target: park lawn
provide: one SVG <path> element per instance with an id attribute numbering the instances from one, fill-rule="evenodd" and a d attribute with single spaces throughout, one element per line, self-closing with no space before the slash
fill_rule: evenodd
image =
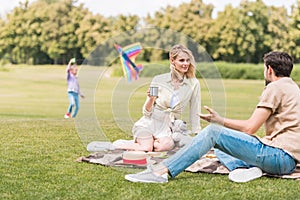
<path id="1" fill-rule="evenodd" d="M 96 165 L 74 162 L 78 157 L 88 155 L 76 129 L 76 121 L 63 119 L 68 103 L 66 91 L 65 72 L 65 66 L 7 66 L 0 69 L 0 82 L 1 86 L 0 101 L 0 199 L 175 199 L 293 199 L 299 199 L 299 181 L 263 177 L 248 183 L 240 184 L 230 182 L 226 175 L 219 175 L 200 173 L 181 173 L 175 180 L 170 179 L 168 184 L 144 184 L 127 182 L 124 178 L 125 174 L 138 171 L 133 169 L 123 168 L 113 168 Z M 210 97 L 215 95 L 214 92 L 209 92 L 207 88 L 208 81 L 200 80 L 202 89 L 202 105 L 215 106 L 219 108 L 217 104 L 225 105 L 225 116 L 246 119 L 251 113 L 257 102 L 265 82 L 261 80 L 219 80 L 217 84 L 221 94 L 218 101 L 213 101 Z M 115 123 L 117 117 L 123 115 L 112 111 L 114 104 L 112 100 L 118 84 L 120 85 L 119 78 L 110 78 L 105 75 L 109 73 L 109 69 L 98 81 L 94 91 L 95 96 L 87 96 L 82 101 L 83 107 L 78 113 L 84 115 L 84 105 L 94 98 L 95 113 L 103 131 L 110 141 L 120 138 L 130 138 L 130 134 L 125 131 Z M 145 99 L 145 93 L 147 89 L 147 83 L 134 90 L 128 102 L 128 109 L 132 122 L 141 116 L 141 107 Z M 93 72 L 99 68 L 91 68 Z M 87 95 L 94 93 L 87 91 Z M 202 122 L 202 126 L 206 126 L 206 123 Z M 258 134 L 262 134 L 262 129 Z"/>

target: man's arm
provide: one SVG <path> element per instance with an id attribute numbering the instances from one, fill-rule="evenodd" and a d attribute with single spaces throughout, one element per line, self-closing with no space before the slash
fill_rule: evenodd
<path id="1" fill-rule="evenodd" d="M 207 110 L 208 110 L 209 114 L 199 114 L 200 118 L 209 122 L 217 123 L 226 127 L 229 128 L 243 132 L 247 133 L 252 135 L 253 134 L 261 127 L 263 123 L 267 120 L 271 113 L 270 109 L 264 107 L 260 107 L 256 108 L 250 118 L 246 120 L 238 120 L 221 117 L 217 112 L 210 108 L 206 106 L 203 107 Z"/>

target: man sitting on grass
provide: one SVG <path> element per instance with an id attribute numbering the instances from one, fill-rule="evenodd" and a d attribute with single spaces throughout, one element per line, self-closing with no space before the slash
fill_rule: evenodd
<path id="1" fill-rule="evenodd" d="M 208 126 L 199 133 L 190 143 L 180 150 L 174 155 L 157 165 L 137 174 L 128 174 L 124 178 L 133 182 L 162 183 L 168 181 L 168 174 L 172 177 L 176 176 L 208 152 L 213 147 L 220 153 L 219 160 L 230 170 L 229 177 L 230 180 L 236 182 L 246 182 L 262 176 L 262 172 L 275 175 L 282 175 L 291 174 L 295 169 L 297 164 L 300 160 L 300 92 L 299 88 L 290 77 L 291 72 L 293 68 L 293 60 L 287 53 L 281 52 L 270 52 L 264 56 L 264 74 L 266 85 L 259 102 L 251 117 L 246 120 L 235 120 L 222 117 L 214 110 L 206 106 L 204 107 L 210 114 L 200 114 L 200 118 L 209 122 L 214 123 Z M 260 139 L 252 135 L 264 124 L 266 135 Z"/>

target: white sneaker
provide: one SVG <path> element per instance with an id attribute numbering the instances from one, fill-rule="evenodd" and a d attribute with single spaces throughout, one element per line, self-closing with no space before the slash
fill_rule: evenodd
<path id="1" fill-rule="evenodd" d="M 262 175 L 262 170 L 260 168 L 256 167 L 252 167 L 247 169 L 243 168 L 236 169 L 230 172 L 228 177 L 231 181 L 240 183 L 241 182 L 247 182 L 261 177 Z"/>
<path id="2" fill-rule="evenodd" d="M 112 144 L 111 142 L 101 141 L 92 141 L 94 142 L 90 142 L 87 146 L 87 151 L 92 152 L 104 151 L 113 150 L 115 149 Z"/>
<path id="3" fill-rule="evenodd" d="M 130 145 L 134 144 L 134 140 L 126 140 L 120 139 L 115 141 L 111 144 L 116 148 L 122 147 L 121 148 L 125 146 L 123 145 L 128 146 L 132 146 Z"/>
<path id="4" fill-rule="evenodd" d="M 131 174 L 125 175 L 125 179 L 132 182 L 152 183 L 164 183 L 168 182 L 168 175 L 167 173 L 160 176 L 158 176 L 153 173 L 153 170 L 150 164 L 149 166 L 148 164 L 147 168 L 148 169 L 136 174 Z"/>

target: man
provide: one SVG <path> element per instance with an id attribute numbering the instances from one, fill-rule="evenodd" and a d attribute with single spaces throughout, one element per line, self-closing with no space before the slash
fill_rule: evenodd
<path id="1" fill-rule="evenodd" d="M 168 174 L 172 177 L 174 177 L 187 168 L 214 147 L 221 162 L 230 170 L 229 179 L 235 182 L 246 182 L 262 176 L 262 172 L 275 175 L 280 175 L 291 174 L 300 160 L 300 91 L 298 86 L 292 80 L 290 76 L 293 66 L 293 60 L 287 53 L 281 52 L 270 52 L 264 56 L 264 74 L 266 85 L 259 102 L 251 117 L 246 120 L 235 120 L 222 117 L 214 110 L 206 106 L 204 107 L 210 114 L 199 114 L 200 118 L 213 123 L 204 129 L 187 145 L 174 155 L 152 169 L 150 168 L 137 174 L 129 174 L 124 177 L 131 182 L 145 182 L 162 183 L 168 181 Z M 260 139 L 252 135 L 262 126 L 260 125 L 265 124 L 265 136 Z"/>

